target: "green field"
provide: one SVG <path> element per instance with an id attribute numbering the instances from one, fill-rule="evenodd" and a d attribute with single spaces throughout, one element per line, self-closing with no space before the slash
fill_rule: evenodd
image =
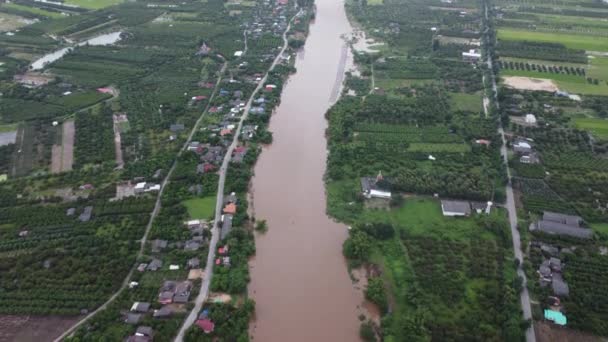
<path id="1" fill-rule="evenodd" d="M 470 152 L 470 146 L 462 143 L 411 143 L 407 149 L 408 152 L 417 152 L 430 153 L 434 152 L 441 153 L 439 152 L 454 153 L 461 153 Z"/>
<path id="2" fill-rule="evenodd" d="M 482 110 L 482 98 L 480 92 L 474 94 L 460 93 L 450 93 L 450 103 L 455 110 L 469 111 L 474 112 L 478 112 Z"/>
<path id="3" fill-rule="evenodd" d="M 214 215 L 215 206 L 216 202 L 216 198 L 212 196 L 208 196 L 210 197 L 196 198 L 187 200 L 182 202 L 187 209 L 189 214 L 192 219 L 208 219 Z"/>
<path id="4" fill-rule="evenodd" d="M 19 11 L 28 12 L 36 15 L 40 15 L 45 16 L 51 18 L 60 18 L 64 16 L 61 13 L 48 11 L 39 8 L 22 5 L 11 3 L 6 3 L 1 6 Z"/>
<path id="5" fill-rule="evenodd" d="M 578 129 L 590 131 L 595 138 L 602 140 L 608 140 L 608 120 L 603 119 L 589 118 L 574 118 L 575 125 Z"/>
<path id="6" fill-rule="evenodd" d="M 498 30 L 498 38 L 503 40 L 520 41 L 531 41 L 551 43 L 560 43 L 568 48 L 575 49 L 579 49 L 591 51 L 608 51 L 608 38 L 604 37 L 578 35 L 574 34 L 548 33 L 506 28 L 502 28 Z"/>
<path id="7" fill-rule="evenodd" d="M 123 0 L 66 0 L 65 3 L 71 5 L 75 5 L 83 8 L 92 9 L 99 9 L 119 4 L 123 2 Z"/>

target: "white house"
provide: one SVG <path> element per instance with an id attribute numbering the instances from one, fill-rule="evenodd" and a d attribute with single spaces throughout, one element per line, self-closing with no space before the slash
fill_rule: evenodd
<path id="1" fill-rule="evenodd" d="M 446 200 L 441 200 L 441 206 L 443 215 L 452 217 L 457 216 L 469 216 L 471 212 L 471 206 L 468 201 Z"/>
<path id="2" fill-rule="evenodd" d="M 537 121 L 535 115 L 533 114 L 526 114 L 525 118 L 525 122 L 529 124 L 536 124 Z"/>

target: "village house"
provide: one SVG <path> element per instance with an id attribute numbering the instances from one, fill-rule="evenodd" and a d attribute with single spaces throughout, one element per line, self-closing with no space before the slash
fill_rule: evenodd
<path id="1" fill-rule="evenodd" d="M 230 232 L 232 228 L 232 225 L 233 215 L 227 214 L 223 215 L 222 214 L 221 220 L 222 224 L 221 229 L 221 238 L 222 240 L 226 238 Z"/>
<path id="2" fill-rule="evenodd" d="M 189 240 L 185 242 L 184 246 L 184 250 L 187 251 L 195 251 L 199 249 L 200 247 L 200 242 L 192 240 Z"/>
<path id="3" fill-rule="evenodd" d="M 177 133 L 183 131 L 185 128 L 186 127 L 182 124 L 171 124 L 169 129 L 170 129 L 171 132 Z"/>
<path id="4" fill-rule="evenodd" d="M 376 178 L 368 177 L 363 177 L 360 179 L 362 191 L 363 196 L 368 199 L 374 198 L 387 199 L 391 199 L 391 192 L 384 188 L 381 183 L 385 180 L 384 179 L 380 171 Z"/>
<path id="5" fill-rule="evenodd" d="M 526 139 L 525 139 L 518 138 L 513 141 L 513 150 L 515 153 L 524 154 L 528 154 L 532 152 L 533 152 L 532 145 L 530 141 Z"/>
<path id="6" fill-rule="evenodd" d="M 591 229 L 580 227 L 583 221 L 581 217 L 545 211 L 542 218 L 536 222 L 530 225 L 530 231 L 537 231 L 553 235 L 560 235 L 569 236 L 582 239 L 590 239 L 594 233 Z"/>
<path id="7" fill-rule="evenodd" d="M 93 207 L 91 206 L 86 206 L 83 210 L 83 212 L 79 215 L 78 219 L 82 222 L 87 222 L 91 219 Z"/>
<path id="8" fill-rule="evenodd" d="M 134 335 L 130 336 L 127 341 L 130 342 L 149 342 L 153 341 L 153 339 L 154 333 L 152 328 L 148 326 L 142 326 L 138 327 Z"/>
<path id="9" fill-rule="evenodd" d="M 151 271 L 155 271 L 161 268 L 162 268 L 163 262 L 159 259 L 153 259 L 147 266 L 147 270 Z"/>
<path id="10" fill-rule="evenodd" d="M 469 51 L 462 52 L 462 60 L 465 62 L 474 63 L 478 62 L 481 58 L 481 54 L 478 50 L 474 49 L 470 49 Z"/>
<path id="11" fill-rule="evenodd" d="M 142 317 L 142 314 L 130 312 L 129 312 L 124 315 L 124 319 L 123 321 L 127 324 L 133 325 L 138 324 Z"/>
<path id="12" fill-rule="evenodd" d="M 175 294 L 173 300 L 174 303 L 187 303 L 189 300 L 190 295 L 192 286 L 192 283 L 189 281 L 183 281 L 179 283 L 178 283 L 175 288 Z"/>
<path id="13" fill-rule="evenodd" d="M 244 146 L 239 146 L 234 149 L 232 158 L 232 162 L 237 163 L 242 163 L 245 156 L 247 154 L 248 148 Z"/>
<path id="14" fill-rule="evenodd" d="M 191 230 L 193 229 L 202 228 L 204 224 L 204 221 L 197 219 L 193 220 L 186 221 L 184 224 L 188 227 L 187 228 Z"/>
<path id="15" fill-rule="evenodd" d="M 458 216 L 469 216 L 471 213 L 471 206 L 470 202 L 466 201 L 452 200 L 441 200 L 441 206 L 443 215 L 451 217 Z"/>
<path id="16" fill-rule="evenodd" d="M 164 318 L 168 317 L 172 315 L 173 311 L 169 305 L 165 305 L 160 308 L 162 309 L 155 310 L 153 316 L 155 318 Z"/>
<path id="17" fill-rule="evenodd" d="M 151 248 L 152 252 L 157 253 L 166 248 L 167 248 L 168 242 L 165 240 L 156 239 L 151 242 Z"/>
<path id="18" fill-rule="evenodd" d="M 540 163 L 540 158 L 539 158 L 537 153 L 533 152 L 523 155 L 519 158 L 519 162 L 523 164 L 536 164 Z"/>
<path id="19" fill-rule="evenodd" d="M 162 286 L 159 293 L 158 298 L 158 302 L 162 304 L 170 304 L 173 302 L 173 298 L 175 294 L 177 283 L 174 281 L 165 281 Z"/>
<path id="20" fill-rule="evenodd" d="M 200 262 L 199 258 L 191 258 L 187 263 L 188 268 L 192 268 L 191 269 L 195 268 L 199 268 L 200 266 Z"/>
<path id="21" fill-rule="evenodd" d="M 134 188 L 134 192 L 135 194 L 139 194 L 151 192 L 160 191 L 161 186 L 158 184 L 151 183 L 145 182 L 140 182 L 136 184 Z"/>
<path id="22" fill-rule="evenodd" d="M 134 302 L 130 310 L 130 311 L 140 313 L 147 313 L 150 308 L 150 303 L 146 302 Z"/>

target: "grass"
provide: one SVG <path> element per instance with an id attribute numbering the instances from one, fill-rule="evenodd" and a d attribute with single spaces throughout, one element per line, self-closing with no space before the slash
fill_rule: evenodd
<path id="1" fill-rule="evenodd" d="M 404 205 L 398 208 L 389 211 L 379 210 L 365 210 L 361 216 L 361 220 L 367 222 L 378 222 L 387 221 L 415 236 L 430 235 L 434 235 L 439 238 L 445 238 L 455 240 L 466 240 L 473 237 L 481 235 L 491 236 L 492 235 L 479 229 L 474 217 L 464 218 L 458 218 L 444 217 L 442 213 L 440 204 L 438 200 L 428 198 L 416 197 L 406 199 Z"/>
<path id="2" fill-rule="evenodd" d="M 207 219 L 213 216 L 215 208 L 216 202 L 216 198 L 212 196 L 208 196 L 208 197 L 189 199 L 182 202 L 187 209 L 189 214 L 192 219 Z"/>
<path id="3" fill-rule="evenodd" d="M 602 140 L 608 140 L 608 120 L 603 119 L 591 118 L 575 118 L 574 120 L 576 128 L 584 130 L 590 131 L 595 138 Z"/>
<path id="4" fill-rule="evenodd" d="M 442 152 L 449 153 L 461 153 L 470 152 L 471 148 L 467 145 L 463 143 L 411 143 L 406 150 L 409 152 L 417 152 L 430 153 L 434 152 L 438 153 Z"/>
<path id="5" fill-rule="evenodd" d="M 377 78 L 375 81 L 375 86 L 385 90 L 396 89 L 406 87 L 410 87 L 414 85 L 419 85 L 432 84 L 438 82 L 437 80 L 433 79 L 397 79 Z"/>
<path id="6" fill-rule="evenodd" d="M 51 18 L 60 18 L 64 16 L 61 13 L 57 12 L 53 12 L 44 10 L 39 8 L 22 5 L 11 3 L 6 3 L 1 6 L 19 11 L 28 12 L 37 15 L 39 15 Z"/>
<path id="7" fill-rule="evenodd" d="M 553 43 L 560 43 L 569 48 L 574 49 L 579 49 L 593 51 L 608 51 L 608 38 L 601 37 L 572 34 L 537 32 L 525 30 L 502 28 L 498 30 L 498 38 L 503 40 L 520 41 L 531 41 Z"/>
<path id="8" fill-rule="evenodd" d="M 367 5 L 373 6 L 378 5 L 383 5 L 383 0 L 368 0 L 367 3 Z"/>
<path id="9" fill-rule="evenodd" d="M 66 4 L 79 6 L 80 7 L 90 9 L 99 9 L 119 4 L 123 2 L 123 0 L 66 0 L 64 3 Z"/>
<path id="10" fill-rule="evenodd" d="M 0 125 L 0 133 L 2 133 L 16 131 L 18 127 L 18 124 L 16 123 L 12 124 L 10 124 Z"/>
<path id="11" fill-rule="evenodd" d="M 450 103 L 452 107 L 456 110 L 478 112 L 482 110 L 482 101 L 481 92 L 472 94 L 462 93 L 450 93 Z"/>
<path id="12" fill-rule="evenodd" d="M 600 233 L 608 235 L 608 223 L 592 223 L 590 225 L 592 229 Z"/>

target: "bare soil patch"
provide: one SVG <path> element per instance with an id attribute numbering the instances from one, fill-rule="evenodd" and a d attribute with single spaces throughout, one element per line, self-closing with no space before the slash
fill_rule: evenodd
<path id="1" fill-rule="evenodd" d="M 50 316 L 22 316 L 0 315 L 0 342 L 8 341 L 35 342 L 52 341 L 72 325 L 79 320 L 78 316 L 72 317 Z"/>
<path id="2" fill-rule="evenodd" d="M 72 170 L 73 163 L 74 147 L 75 127 L 73 119 L 63 123 L 62 128 L 62 140 L 61 145 L 56 144 L 52 146 L 51 172 L 54 173 L 66 172 Z"/>
<path id="3" fill-rule="evenodd" d="M 516 76 L 510 76 L 508 77 L 503 77 L 504 83 L 509 87 L 522 90 L 543 91 L 554 92 L 558 90 L 557 86 L 552 80 L 548 79 L 535 78 Z"/>
<path id="4" fill-rule="evenodd" d="M 537 321 L 534 325 L 537 342 L 598 342 L 603 340 L 598 337 L 585 333 L 562 327 L 543 321 Z"/>

